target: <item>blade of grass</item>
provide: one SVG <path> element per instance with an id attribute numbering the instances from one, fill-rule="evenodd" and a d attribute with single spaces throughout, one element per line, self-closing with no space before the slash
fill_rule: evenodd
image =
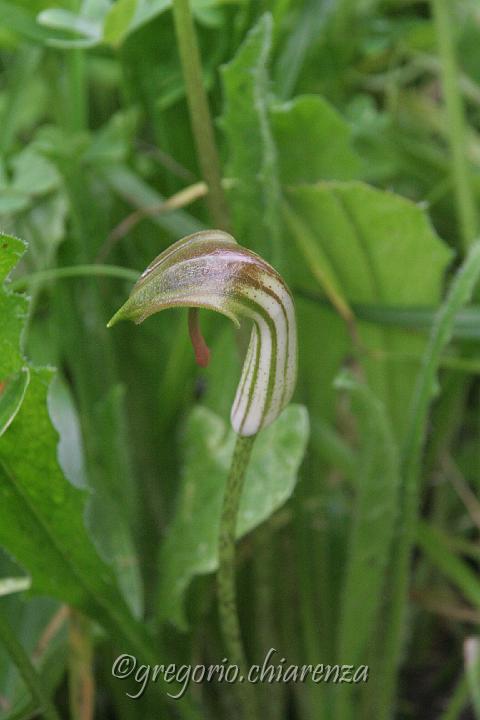
<path id="1" fill-rule="evenodd" d="M 343 373 L 335 382 L 336 387 L 346 391 L 351 395 L 354 411 L 359 420 L 362 450 L 358 470 L 358 490 L 354 508 L 347 560 L 341 598 L 341 619 L 338 638 L 338 659 L 346 658 L 355 665 L 365 662 L 369 639 L 374 635 L 385 581 L 387 564 L 390 554 L 397 511 L 400 480 L 399 452 L 384 405 L 375 396 L 366 385 L 359 382 L 351 374 Z M 337 696 L 336 719 L 343 720 L 353 717 L 352 694 L 346 686 Z"/>
<path id="2" fill-rule="evenodd" d="M 443 76 L 443 86 L 447 115 L 454 187 L 456 197 L 457 211 L 463 250 L 467 250 L 475 238 L 478 227 L 478 220 L 470 175 L 466 149 L 466 126 L 464 109 L 459 80 L 460 79 L 453 35 L 454 21 L 452 14 L 453 3 L 448 0 L 431 0 L 434 21 Z"/>
<path id="3" fill-rule="evenodd" d="M 411 330 L 430 331 L 439 308 L 427 307 L 407 306 L 403 307 L 380 305 L 352 303 L 350 307 L 354 316 L 359 320 L 381 325 L 399 327 Z M 452 338 L 457 339 L 475 340 L 480 338 L 480 306 L 472 305 L 459 311 L 455 316 L 452 331 Z M 295 293 L 304 298 L 318 303 L 327 308 L 336 308 L 336 303 L 312 291 L 301 289 L 295 289 Z"/>
<path id="4" fill-rule="evenodd" d="M 304 257 L 314 276 L 326 294 L 330 303 L 338 312 L 349 326 L 354 322 L 354 315 L 338 284 L 334 271 L 319 245 L 312 236 L 307 226 L 291 206 L 284 202 L 282 208 L 285 219 L 295 239 L 299 251 Z M 310 293 L 306 293 L 306 297 L 310 297 Z"/>
<path id="5" fill-rule="evenodd" d="M 480 609 L 480 582 L 474 571 L 459 557 L 451 550 L 443 535 L 427 522 L 419 522 L 417 529 L 417 541 L 422 551 L 427 555 L 430 560 L 451 583 L 459 589 L 464 597 Z"/>
<path id="6" fill-rule="evenodd" d="M 425 438 L 429 406 L 436 390 L 436 376 L 443 350 L 451 339 L 456 314 L 471 298 L 480 274 L 480 242 L 477 241 L 472 247 L 465 261 L 455 276 L 449 292 L 436 317 L 418 375 L 412 401 L 407 429 L 401 453 L 402 481 L 402 495 L 399 527 L 395 550 L 395 561 L 391 581 L 391 597 L 384 649 L 384 659 L 381 679 L 378 688 L 378 719 L 382 720 L 390 717 L 398 669 L 400 663 L 404 642 L 411 555 L 415 539 L 420 493 L 420 464 Z"/>
<path id="7" fill-rule="evenodd" d="M 85 265 L 77 265 L 69 267 L 60 267 L 28 274 L 14 280 L 9 284 L 9 288 L 15 291 L 22 290 L 34 284 L 41 284 L 62 279 L 78 277 L 90 277 L 94 276 L 105 277 L 112 277 L 126 280 L 134 282 L 138 279 L 141 271 L 137 271 L 117 266 L 94 264 L 87 264 Z"/>

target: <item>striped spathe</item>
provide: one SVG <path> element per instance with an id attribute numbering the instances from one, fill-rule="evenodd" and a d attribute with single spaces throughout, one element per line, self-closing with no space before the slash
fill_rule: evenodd
<path id="1" fill-rule="evenodd" d="M 252 321 L 252 332 L 231 414 L 232 426 L 239 435 L 249 436 L 273 422 L 290 400 L 295 386 L 297 370 L 297 338 L 295 313 L 291 293 L 280 275 L 263 259 L 251 251 L 239 245 L 231 235 L 219 230 L 208 230 L 190 235 L 175 243 L 163 252 L 146 268 L 133 288 L 129 298 L 109 322 L 109 326 L 122 319 L 131 319 L 138 324 L 154 313 L 171 307 L 180 306 L 213 309 L 225 315 L 239 326 L 241 317 Z"/>

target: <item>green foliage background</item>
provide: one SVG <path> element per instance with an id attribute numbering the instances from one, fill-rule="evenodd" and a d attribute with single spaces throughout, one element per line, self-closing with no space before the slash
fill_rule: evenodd
<path id="1" fill-rule="evenodd" d="M 283 684 L 257 686 L 258 700 L 265 717 L 327 720 L 480 717 L 480 670 L 463 646 L 476 648 L 480 616 L 478 399 L 479 339 L 477 214 L 480 195 L 480 12 L 476 1 L 335 0 L 191 0 L 234 233 L 240 243 L 264 255 L 284 276 L 295 295 L 299 335 L 299 380 L 294 402 L 257 440 L 240 511 L 237 577 L 242 625 L 249 661 L 261 663 L 270 647 L 289 664 L 369 664 L 367 685 Z M 173 240 L 211 226 L 191 129 L 170 0 L 0 1 L 0 340 L 0 630 L 6 627 L 0 652 L 0 720 L 49 716 L 13 663 L 11 640 L 31 658 L 45 695 L 52 698 L 61 717 L 85 720 L 93 716 L 80 703 L 94 678 L 95 718 L 235 718 L 236 700 L 230 685 L 193 685 L 182 700 L 169 700 L 166 686 L 159 681 L 135 701 L 125 695 L 136 683 L 111 677 L 113 658 L 129 651 L 142 663 L 219 663 L 224 656 L 215 604 L 216 539 L 222 493 L 234 442 L 227 420 L 241 369 L 243 340 L 225 318 L 203 313 L 202 326 L 213 355 L 209 368 L 197 369 L 189 344 L 184 310 L 164 312 L 137 328 L 126 323 L 107 331 L 106 322 L 124 301 L 136 275 Z M 185 190 L 174 210 L 161 204 Z"/>

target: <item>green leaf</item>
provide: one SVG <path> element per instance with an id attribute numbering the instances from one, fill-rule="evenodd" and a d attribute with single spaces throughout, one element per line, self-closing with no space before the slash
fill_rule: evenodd
<path id="1" fill-rule="evenodd" d="M 422 453 L 426 437 L 430 405 L 438 388 L 437 375 L 443 351 L 452 337 L 455 315 L 470 301 L 480 275 L 480 241 L 471 246 L 466 259 L 455 275 L 447 296 L 437 314 L 416 379 L 411 397 L 406 432 L 401 446 L 402 490 L 400 501 L 400 521 L 394 550 L 396 562 L 393 566 L 390 585 L 391 598 L 385 643 L 386 652 L 378 678 L 378 689 L 376 693 L 379 708 L 386 708 L 390 706 L 394 683 L 403 647 L 403 630 L 405 622 L 406 599 L 410 575 L 410 565 L 420 504 L 421 478 L 420 474 Z M 467 577 L 459 570 L 458 578 Z M 454 565 L 449 564 L 450 571 L 454 571 Z"/>
<path id="2" fill-rule="evenodd" d="M 430 331 L 435 319 L 438 307 L 394 306 L 371 305 L 352 303 L 352 311 L 358 319 L 374 324 L 399 327 L 417 331 Z M 480 305 L 471 305 L 459 311 L 455 317 L 452 332 L 452 339 L 467 340 L 480 340 Z M 331 304 L 318 293 L 307 290 L 297 289 L 297 294 L 328 308 Z"/>
<path id="3" fill-rule="evenodd" d="M 187 627 L 183 606 L 184 593 L 194 576 L 215 571 L 218 564 L 217 553 L 219 522 L 223 492 L 235 441 L 235 433 L 228 431 L 225 421 L 206 408 L 198 407 L 192 413 L 187 424 L 184 441 L 184 467 L 177 511 L 161 551 L 160 616 L 183 628 Z M 271 516 L 293 493 L 297 479 L 297 472 L 303 457 L 308 435 L 308 415 L 302 406 L 293 405 L 288 407 L 272 425 L 261 432 L 256 440 L 246 478 L 239 514 L 237 536 L 242 537 Z"/>
<path id="4" fill-rule="evenodd" d="M 0 384 L 0 436 L 5 432 L 15 417 L 23 401 L 30 378 L 30 373 L 28 368 L 24 368 L 16 374 Z"/>
<path id="5" fill-rule="evenodd" d="M 412 305 L 418 307 L 435 305 L 439 302 L 445 271 L 451 257 L 450 251 L 436 235 L 425 212 L 418 206 L 404 198 L 357 183 L 322 182 L 312 186 L 301 186 L 292 190 L 290 194 L 293 209 L 307 229 L 309 243 L 318 248 L 318 263 L 324 255 L 328 260 L 328 278 L 349 304 Z M 392 327 L 377 327 L 358 323 L 362 345 L 368 352 L 362 354 L 362 360 L 372 392 L 384 403 L 395 433 L 401 436 L 404 430 L 418 364 L 392 363 L 387 359 L 397 353 L 420 355 L 425 347 L 426 339 Z M 311 255 L 305 257 L 307 264 L 311 265 Z M 299 250 L 304 253 L 303 245 L 299 242 Z"/>
<path id="6" fill-rule="evenodd" d="M 103 29 L 103 41 L 117 47 L 121 43 L 128 33 L 130 25 L 134 17 L 137 5 L 137 0 L 118 0 L 112 6 L 105 17 Z"/>
<path id="7" fill-rule="evenodd" d="M 417 527 L 417 541 L 422 551 L 428 558 L 440 571 L 460 592 L 464 598 L 480 609 L 480 582 L 477 573 L 473 571 L 467 563 L 453 551 L 447 537 L 435 527 L 425 522 L 420 522 Z"/>
<path id="8" fill-rule="evenodd" d="M 353 150 L 350 127 L 334 107 L 321 97 L 314 95 L 305 95 L 280 105 L 274 105 L 270 110 L 272 128 L 278 152 L 278 159 L 282 183 L 289 184 L 322 180 L 351 180 L 359 176 L 360 162 L 358 155 Z"/>
<path id="9" fill-rule="evenodd" d="M 49 370 L 33 370 L 29 389 L 14 423 L 0 440 L 0 490 L 2 497 L 2 524 L 0 530 L 0 541 L 32 575 L 33 592 L 55 596 L 96 616 L 99 608 L 114 608 L 121 603 L 111 572 L 99 559 L 85 531 L 83 517 L 86 494 L 72 487 L 65 479 L 58 465 L 56 454 L 57 436 L 51 424 L 46 405 L 48 388 L 52 375 Z"/>
<path id="10" fill-rule="evenodd" d="M 0 381 L 16 374 L 24 365 L 24 359 L 20 349 L 20 337 L 26 317 L 28 302 L 24 296 L 0 290 L 0 312 L 1 324 L 0 341 L 1 345 L 0 360 Z M 17 238 L 0 234 L 0 284 L 6 277 L 25 252 L 25 244 Z"/>
<path id="11" fill-rule="evenodd" d="M 47 396 L 52 374 L 51 370 L 30 368 L 30 382 L 22 404 L 9 428 L 0 439 L 0 493 L 2 504 L 2 521 L 0 525 L 0 542 L 6 549 L 32 576 L 32 592 L 55 597 L 78 607 L 117 632 L 130 634 L 133 621 L 120 595 L 111 569 L 100 559 L 85 530 L 84 519 L 86 493 L 75 488 L 65 479 L 57 460 L 57 434 L 50 420 L 47 405 Z M 8 291 L 7 284 L 0 292 L 0 316 L 2 320 L 2 330 L 0 334 L 0 373 L 3 378 L 26 366 L 25 360 L 18 348 L 26 310 L 26 298 Z M 0 239 L 0 281 L 5 278 L 24 250 L 23 242 L 3 235 Z"/>
<path id="12" fill-rule="evenodd" d="M 367 386 L 358 382 L 351 374 L 343 373 L 336 381 L 335 386 L 350 393 L 354 411 L 359 420 L 360 440 L 360 450 L 356 476 L 357 495 L 354 506 L 347 561 L 343 586 L 338 645 L 338 657 L 345 658 L 354 665 L 364 662 L 370 639 L 374 634 L 391 546 L 397 512 L 400 481 L 399 452 L 383 405 L 371 392 Z"/>
<path id="13" fill-rule="evenodd" d="M 280 223 L 280 191 L 276 150 L 269 123 L 268 104 L 268 65 L 272 42 L 272 18 L 266 13 L 249 33 L 233 60 L 222 68 L 225 104 L 221 125 L 226 139 L 228 158 L 226 166 L 226 175 L 236 180 L 230 197 L 235 235 L 240 243 L 246 245 L 260 254 L 282 272 L 281 228 Z"/>

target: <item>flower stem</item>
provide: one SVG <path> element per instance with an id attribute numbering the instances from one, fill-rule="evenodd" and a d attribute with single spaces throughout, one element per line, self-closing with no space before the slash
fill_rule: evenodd
<path id="1" fill-rule="evenodd" d="M 243 707 L 244 717 L 248 720 L 254 720 L 257 716 L 255 695 L 253 686 L 246 681 L 246 658 L 241 637 L 236 598 L 235 579 L 235 548 L 236 530 L 239 506 L 245 478 L 255 436 L 248 437 L 238 436 L 226 485 L 220 522 L 218 554 L 219 558 L 219 565 L 217 578 L 219 611 L 221 628 L 228 655 L 229 663 L 237 665 L 245 679 L 243 683 L 236 685 Z"/>
<path id="2" fill-rule="evenodd" d="M 463 248 L 465 252 L 476 237 L 477 231 L 477 216 L 466 150 L 466 127 L 464 109 L 460 90 L 458 66 L 453 36 L 454 21 L 451 15 L 451 8 L 453 4 L 448 0 L 431 0 L 443 77 L 443 87 L 446 105 L 447 121 L 452 160 L 452 171 L 456 196 L 457 211 Z"/>
<path id="3" fill-rule="evenodd" d="M 209 187 L 207 198 L 210 213 L 213 221 L 219 229 L 229 230 L 230 223 L 226 201 L 221 183 L 220 163 L 216 146 L 212 121 L 202 75 L 201 61 L 197 38 L 190 8 L 189 0 L 173 0 L 173 13 L 178 46 L 186 89 L 190 118 L 201 171 L 204 179 Z"/>
<path id="4" fill-rule="evenodd" d="M 0 613 L 0 642 L 6 649 L 12 660 L 15 664 L 22 678 L 29 690 L 33 699 L 38 705 L 41 712 L 41 716 L 47 720 L 60 720 L 58 713 L 45 692 L 43 683 L 26 652 L 17 639 L 3 613 Z"/>

